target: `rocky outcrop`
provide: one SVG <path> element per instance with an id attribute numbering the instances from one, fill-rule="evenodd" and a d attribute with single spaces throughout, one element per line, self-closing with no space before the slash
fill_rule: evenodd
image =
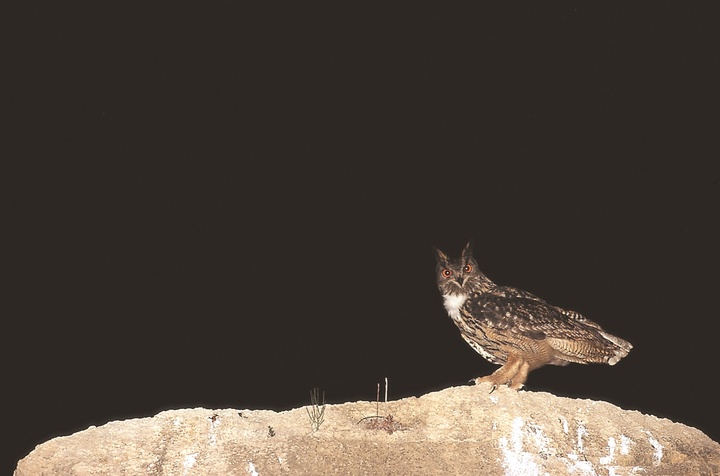
<path id="1" fill-rule="evenodd" d="M 698 430 L 672 421 L 621 409 L 609 403 L 556 397 L 550 394 L 499 389 L 490 394 L 487 384 L 474 387 L 460 387 L 386 403 L 362 402 L 327 405 L 320 428 L 314 432 L 306 407 L 283 412 L 260 410 L 211 410 L 201 408 L 165 411 L 153 417 L 113 422 L 43 443 L 18 463 L 14 476 L 89 475 L 267 475 L 338 474 L 348 475 L 381 474 L 473 474 L 514 476 L 525 475 L 720 475 L 720 445 Z"/>

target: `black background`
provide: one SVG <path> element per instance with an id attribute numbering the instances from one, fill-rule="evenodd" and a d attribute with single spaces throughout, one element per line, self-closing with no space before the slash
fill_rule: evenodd
<path id="1" fill-rule="evenodd" d="M 7 142 L 3 159 L 2 374 L 4 404 L 2 473 L 9 474 L 17 461 L 42 441 L 112 420 L 153 415 L 161 410 L 187 407 L 288 409 L 309 403 L 309 389 L 322 387 L 330 403 L 375 399 L 376 384 L 387 377 L 392 400 L 457 385 L 494 369 L 463 342 L 444 310 L 434 280 L 433 244 L 455 256 L 471 237 L 481 269 L 496 282 L 526 289 L 557 305 L 578 310 L 636 347 L 618 366 L 547 367 L 531 373 L 526 389 L 609 402 L 696 426 L 718 441 L 717 330 L 719 181 L 717 17 L 709 2 L 662 3 L 500 2 L 482 6 L 419 1 L 347 4 L 335 2 L 27 2 L 15 2 L 1 21 L 8 48 L 3 112 Z"/>

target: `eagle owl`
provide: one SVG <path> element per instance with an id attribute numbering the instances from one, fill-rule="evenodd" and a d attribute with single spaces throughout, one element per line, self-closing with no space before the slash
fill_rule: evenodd
<path id="1" fill-rule="evenodd" d="M 466 342 L 489 362 L 503 365 L 490 375 L 474 379 L 475 383 L 490 382 L 494 389 L 501 384 L 517 390 L 523 386 L 530 371 L 548 364 L 564 366 L 570 363 L 606 363 L 612 366 L 628 354 L 632 347 L 630 343 L 606 332 L 597 324 L 574 311 L 564 309 L 550 304 L 532 294 L 515 288 L 496 285 L 479 270 L 471 248 L 471 243 L 467 243 L 459 259 L 451 259 L 444 253 L 436 248 L 437 268 L 437 283 L 444 300 L 444 306 Z"/>

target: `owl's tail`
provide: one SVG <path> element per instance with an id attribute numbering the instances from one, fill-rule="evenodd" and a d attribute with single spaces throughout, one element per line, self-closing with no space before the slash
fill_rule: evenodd
<path id="1" fill-rule="evenodd" d="M 598 332 L 608 341 L 613 344 L 613 349 L 614 355 L 608 359 L 607 363 L 610 365 L 614 365 L 627 355 L 633 347 L 629 342 L 622 339 L 618 337 L 601 330 Z"/>

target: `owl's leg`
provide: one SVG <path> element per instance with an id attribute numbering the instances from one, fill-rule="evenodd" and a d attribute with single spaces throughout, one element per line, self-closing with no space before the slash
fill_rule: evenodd
<path id="1" fill-rule="evenodd" d="M 489 382 L 492 384 L 492 388 L 491 392 L 501 385 L 506 385 L 517 390 L 523 384 L 527 376 L 529 369 L 528 364 L 518 356 L 510 354 L 505 364 L 490 375 L 483 377 L 476 378 L 474 381 L 477 385 L 484 382 Z M 518 386 L 515 386 L 515 377 L 519 372 L 522 379 Z M 522 368 L 525 368 L 524 377 L 523 376 Z"/>
<path id="2" fill-rule="evenodd" d="M 509 388 L 516 390 L 518 390 L 523 387 L 525 382 L 527 379 L 530 369 L 530 364 L 522 359 L 521 362 L 516 373 L 511 379 L 511 383 L 509 384 Z"/>

